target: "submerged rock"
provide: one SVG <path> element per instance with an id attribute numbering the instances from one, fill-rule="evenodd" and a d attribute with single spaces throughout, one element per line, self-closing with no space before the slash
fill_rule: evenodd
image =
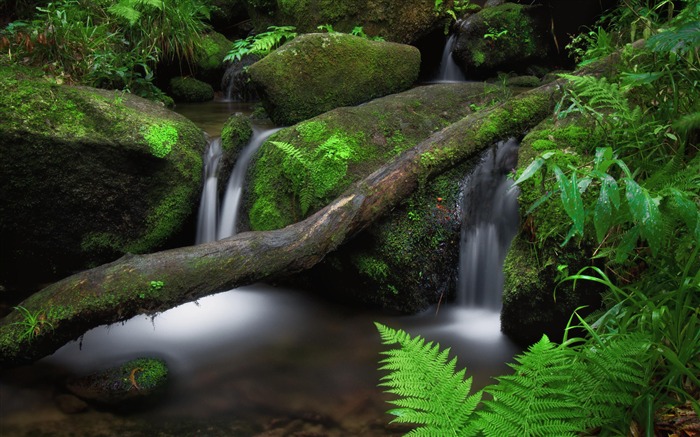
<path id="1" fill-rule="evenodd" d="M 278 125 L 290 125 L 339 107 L 355 105 L 380 97 L 406 90 L 416 81 L 420 68 L 420 51 L 414 47 L 407 45 L 375 41 L 347 34 L 335 33 L 316 33 L 299 36 L 248 68 L 249 74 L 258 91 L 270 118 Z"/>
<path id="2" fill-rule="evenodd" d="M 106 405 L 119 405 L 138 400 L 142 401 L 152 397 L 164 387 L 168 379 L 168 367 L 164 360 L 157 358 L 139 358 L 127 362 L 121 365 L 100 371 L 84 376 L 71 379 L 67 381 L 66 386 L 70 392 L 82 399 Z"/>
<path id="3" fill-rule="evenodd" d="M 141 253 L 157 250 L 169 244 L 193 214 L 200 194 L 202 167 L 201 157 L 205 144 L 202 131 L 190 121 L 158 104 L 127 93 L 57 84 L 44 78 L 38 71 L 1 67 L 0 75 L 0 186 L 0 282 L 9 287 L 18 282 L 52 280 L 75 270 L 113 260 L 128 252 Z"/>

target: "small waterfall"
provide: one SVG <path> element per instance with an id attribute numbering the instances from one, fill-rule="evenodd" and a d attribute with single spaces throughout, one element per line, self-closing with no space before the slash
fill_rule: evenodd
<path id="1" fill-rule="evenodd" d="M 241 150 L 228 182 L 222 205 L 218 229 L 216 236 L 218 240 L 232 236 L 236 234 L 237 230 L 238 215 L 243 188 L 248 167 L 253 156 L 267 139 L 281 128 L 267 129 L 263 129 L 255 128 L 248 144 Z"/>
<path id="2" fill-rule="evenodd" d="M 459 82 L 466 81 L 466 77 L 454 60 L 452 54 L 453 48 L 457 38 L 457 34 L 451 34 L 447 40 L 444 48 L 440 65 L 436 77 L 436 81 L 441 82 Z"/>
<path id="3" fill-rule="evenodd" d="M 211 139 L 203 158 L 204 164 L 204 183 L 198 217 L 198 223 L 195 243 L 198 244 L 215 240 L 218 209 L 218 201 L 217 185 L 219 165 L 221 160 L 222 154 L 221 137 L 216 137 Z"/>
<path id="4" fill-rule="evenodd" d="M 238 212 L 246 175 L 251 159 L 267 138 L 281 128 L 265 129 L 254 127 L 252 136 L 247 145 L 241 150 L 229 179 L 220 210 L 218 206 L 219 195 L 217 191 L 219 165 L 222 155 L 221 137 L 211 140 L 204 157 L 204 175 L 205 179 L 198 218 L 196 237 L 196 244 L 204 243 L 218 240 L 232 236 L 236 234 L 236 224 L 238 220 Z"/>
<path id="5" fill-rule="evenodd" d="M 464 306 L 479 307 L 496 310 L 500 309 L 503 283 L 503 262 L 512 239 L 516 235 L 518 224 L 518 190 L 507 176 L 517 166 L 517 154 L 519 143 L 514 139 L 499 143 L 485 154 L 474 172 L 466 178 L 463 199 L 463 219 L 461 235 L 459 275 L 457 289 L 457 303 Z"/>

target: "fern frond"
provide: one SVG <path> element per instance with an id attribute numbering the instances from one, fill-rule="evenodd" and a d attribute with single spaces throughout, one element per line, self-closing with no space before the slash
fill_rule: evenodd
<path id="1" fill-rule="evenodd" d="M 510 365 L 516 370 L 514 374 L 497 378 L 498 384 L 484 389 L 493 396 L 493 400 L 485 402 L 485 409 L 479 412 L 479 422 L 486 436 L 537 436 L 541 435 L 576 436 L 578 431 L 582 430 L 582 414 L 579 403 L 570 386 L 572 373 L 580 371 L 579 365 L 572 357 L 571 351 L 565 347 L 555 345 L 544 335 L 541 340 L 530 347 L 528 352 L 515 358 L 518 364 Z"/>
<path id="2" fill-rule="evenodd" d="M 678 28 L 662 32 L 649 38 L 646 43 L 648 48 L 657 53 L 678 53 L 683 55 L 700 47 L 700 21 L 694 21 L 685 24 Z"/>
<path id="3" fill-rule="evenodd" d="M 420 426 L 408 434 L 412 436 L 471 436 L 477 433 L 476 422 L 468 420 L 481 399 L 481 391 L 470 395 L 472 377 L 465 379 L 465 369 L 455 372 L 456 358 L 448 361 L 449 349 L 441 350 L 439 344 L 427 343 L 419 335 L 414 338 L 402 330 L 395 330 L 378 323 L 375 324 L 385 345 L 399 344 L 399 348 L 381 352 L 387 357 L 380 361 L 380 369 L 389 372 L 381 381 L 380 386 L 387 387 L 387 392 L 395 394 L 400 398 L 389 402 L 399 407 L 388 412 L 396 417 L 393 422 L 416 424 Z"/>

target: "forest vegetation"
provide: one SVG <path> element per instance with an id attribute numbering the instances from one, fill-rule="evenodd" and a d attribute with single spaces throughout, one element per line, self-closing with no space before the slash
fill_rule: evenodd
<path id="1" fill-rule="evenodd" d="M 382 325 L 377 326 L 385 345 L 400 345 L 387 351 L 380 368 L 387 372 L 382 384 L 396 396 L 393 420 L 419 425 L 410 435 L 647 435 L 674 430 L 668 417 L 700 413 L 700 158 L 700 3 L 695 0 L 622 0 L 593 27 L 576 36 L 567 49 L 580 68 L 616 52 L 620 58 L 606 77 L 562 75 L 569 82 L 552 116 L 556 123 L 572 122 L 590 128 L 597 140 L 580 151 L 549 149 L 546 139 L 538 142 L 538 158 L 514 176 L 518 185 L 543 193 L 528 207 L 532 214 L 546 204 L 557 204 L 571 221 L 552 231 L 563 245 L 577 245 L 590 238 L 597 246 L 589 267 L 575 273 L 560 265 L 561 282 L 593 281 L 604 286 L 603 307 L 585 317 L 574 312 L 560 345 L 544 337 L 516 359 L 514 375 L 499 377 L 497 383 L 473 394 L 465 371 L 455 371 L 457 361 L 438 345 Z M 39 2 L 16 0 L 2 7 L 15 13 L 0 32 L 1 65 L 39 68 L 50 81 L 121 90 L 164 102 L 169 98 L 155 84 L 159 66 L 170 62 L 187 72 L 205 52 L 203 36 L 211 27 L 208 21 L 214 5 L 206 0 L 66 0 Z M 261 49 L 252 45 L 262 39 L 243 35 L 228 56 L 231 61 L 251 52 L 262 54 L 296 35 L 292 27 L 273 27 L 259 31 L 271 41 Z M 51 323 L 26 310 L 23 332 L 31 338 Z M 582 155 L 579 161 L 570 160 L 572 152 Z"/>

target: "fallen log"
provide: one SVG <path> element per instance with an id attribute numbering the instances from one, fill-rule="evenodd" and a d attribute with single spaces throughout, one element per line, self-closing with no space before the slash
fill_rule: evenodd
<path id="1" fill-rule="evenodd" d="M 465 160 L 498 141 L 514 135 L 518 136 L 551 114 L 563 82 L 559 80 L 521 94 L 500 105 L 480 110 L 441 130 L 353 186 L 329 205 L 306 219 L 279 230 L 260 232 L 248 232 L 220 241 L 143 255 L 127 255 L 113 262 L 71 276 L 55 283 L 29 297 L 14 311 L 0 321 L 0 366 L 7 367 L 32 362 L 52 353 L 68 341 L 75 339 L 93 327 L 122 321 L 140 314 L 154 314 L 199 298 L 248 284 L 294 273 L 311 267 L 411 194 L 420 183 Z"/>

